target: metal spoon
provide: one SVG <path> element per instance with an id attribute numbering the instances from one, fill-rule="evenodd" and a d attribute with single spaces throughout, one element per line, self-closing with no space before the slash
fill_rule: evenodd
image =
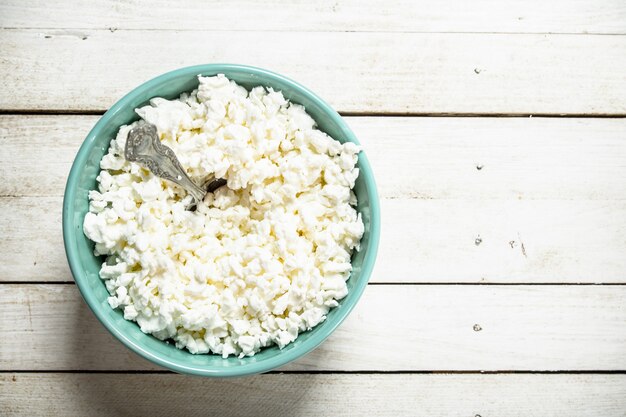
<path id="1" fill-rule="evenodd" d="M 203 201 L 207 193 L 215 191 L 218 188 L 226 184 L 226 180 L 211 178 L 201 187 L 195 184 L 187 175 L 172 149 L 162 144 L 157 134 L 157 130 L 156 126 L 142 120 L 138 125 L 129 131 L 125 147 L 125 158 L 129 161 L 138 163 L 146 167 L 155 175 L 161 178 L 171 181 L 185 189 L 192 197 L 194 201 L 188 208 L 192 209 L 196 206 L 198 202 Z"/>

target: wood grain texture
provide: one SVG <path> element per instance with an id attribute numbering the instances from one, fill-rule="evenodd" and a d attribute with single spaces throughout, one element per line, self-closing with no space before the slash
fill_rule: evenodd
<path id="1" fill-rule="evenodd" d="M 312 2 L 279 0 L 261 2 L 252 0 L 218 1 L 185 0 L 174 3 L 165 0 L 124 2 L 64 0 L 52 3 L 41 0 L 5 0 L 0 5 L 1 27 L 42 28 L 136 29 L 181 30 L 202 27 L 214 30 L 333 31 L 444 32 L 553 33 L 626 33 L 626 8 L 623 2 L 612 0 L 592 2 L 577 0 L 561 0 L 548 2 L 537 0 L 521 2 L 515 1 L 477 0 L 470 3 L 460 0 L 435 1 L 429 0 L 395 0 L 382 2 L 378 0 L 328 0 Z"/>
<path id="2" fill-rule="evenodd" d="M 0 76 L 11 89 L 0 89 L 0 110 L 92 111 L 105 109 L 141 82 L 167 71 L 193 64 L 213 62 L 234 62 L 254 65 L 277 71 L 306 85 L 341 112 L 440 114 L 626 114 L 626 78 L 622 75 L 626 64 L 626 36 L 560 35 L 526 35 L 336 32 L 293 32 L 288 36 L 280 32 L 231 31 L 213 32 L 199 30 L 183 31 L 60 29 L 41 30 L 3 29 L 0 50 Z"/>
<path id="3" fill-rule="evenodd" d="M 380 117 L 345 117 L 362 143 L 373 167 L 380 195 L 387 198 L 448 199 L 502 199 L 625 200 L 626 193 L 626 119 L 501 118 Z M 0 155 L 0 196 L 62 196 L 73 158 L 86 135 L 100 116 L 0 115 L 0 141 L 3 151 Z"/>
<path id="4" fill-rule="evenodd" d="M 364 375 L 276 374 L 226 380 L 192 378 L 176 375 L 58 374 L 0 374 L 0 411 L 3 415 L 36 417 L 53 415 L 106 417 L 111 416 L 206 416 L 209 409 L 212 416 L 313 416 L 326 415 L 332 411 L 332 416 L 413 416 L 418 415 L 454 417 L 481 416 L 533 416 L 554 417 L 566 414 L 570 417 L 597 415 L 608 417 L 623 416 L 626 408 L 626 375 Z"/>
<path id="5" fill-rule="evenodd" d="M 99 117 L 91 116 L 22 116 L 0 115 L 0 144 L 2 148 L 0 155 L 0 187 L 0 196 L 5 197 L 32 196 L 62 196 L 71 165 L 82 142 Z"/>
<path id="6" fill-rule="evenodd" d="M 323 345 L 308 355 L 281 369 L 285 370 L 344 371 L 437 371 L 460 370 L 476 371 L 529 370 L 533 371 L 626 370 L 626 357 L 623 353 L 626 346 L 626 286 L 369 286 L 353 313 Z M 72 284 L 50 285 L 12 285 L 0 285 L 0 370 L 135 370 L 158 369 L 122 346 L 96 320 Z"/>
<path id="7" fill-rule="evenodd" d="M 384 199 L 382 203 L 382 233 L 378 258 L 371 282 L 438 283 L 474 282 L 513 283 L 622 283 L 626 282 L 626 201 L 527 200 L 452 200 Z M 61 229 L 62 197 L 0 198 L 0 229 L 6 234 L 0 241 L 0 281 L 66 281 L 72 279 L 65 258 Z"/>

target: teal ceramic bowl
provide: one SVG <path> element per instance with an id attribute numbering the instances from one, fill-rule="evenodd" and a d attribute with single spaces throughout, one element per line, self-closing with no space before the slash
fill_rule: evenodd
<path id="1" fill-rule="evenodd" d="M 147 104 L 152 97 L 176 98 L 183 92 L 188 92 L 198 87 L 197 75 L 214 75 L 221 73 L 248 89 L 260 85 L 282 91 L 285 97 L 296 103 L 302 104 L 317 123 L 319 128 L 341 142 L 349 141 L 358 143 L 356 137 L 337 112 L 308 89 L 289 79 L 266 70 L 240 65 L 211 64 L 183 68 L 164 74 L 141 85 L 125 96 L 108 110 L 89 133 L 77 154 L 68 178 L 63 203 L 63 235 L 67 258 L 75 281 L 85 301 L 101 323 L 128 348 L 152 362 L 176 372 L 211 377 L 233 377 L 265 372 L 281 366 L 306 354 L 322 343 L 340 324 L 355 306 L 366 286 L 374 265 L 379 238 L 380 224 L 379 201 L 372 171 L 364 152 L 360 154 L 358 162 L 360 173 L 355 188 L 358 201 L 357 209 L 362 215 L 365 227 L 360 250 L 353 257 L 353 272 L 348 282 L 349 294 L 328 315 L 325 321 L 310 331 L 301 334 L 295 341 L 281 350 L 274 346 L 266 348 L 252 357 L 224 359 L 220 356 L 210 354 L 194 355 L 141 332 L 136 323 L 125 320 L 120 310 L 113 310 L 107 303 L 108 294 L 98 272 L 104 259 L 93 256 L 93 244 L 83 234 L 83 220 L 88 208 L 88 191 L 96 188 L 96 177 L 99 172 L 99 163 L 120 126 L 138 119 L 133 109 Z"/>

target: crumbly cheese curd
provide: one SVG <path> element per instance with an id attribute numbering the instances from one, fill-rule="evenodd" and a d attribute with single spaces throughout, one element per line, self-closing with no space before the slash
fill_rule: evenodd
<path id="1" fill-rule="evenodd" d="M 184 209 L 192 200 L 181 187 L 157 177 L 143 167 L 123 158 L 127 134 L 136 124 L 121 127 L 102 161 L 96 189 L 89 193 L 89 210 L 84 219 L 84 234 L 95 243 L 95 254 L 107 256 L 99 275 L 105 281 L 111 307 L 123 310 L 124 318 L 137 322 L 142 331 L 195 353 L 249 356 L 274 343 L 281 348 L 294 341 L 300 333 L 317 326 L 348 292 L 346 282 L 351 271 L 351 257 L 365 230 L 356 208 L 356 195 L 351 191 L 360 172 L 356 166 L 359 149 L 354 143 L 341 144 L 316 128 L 315 123 L 302 106 L 287 101 L 280 92 L 259 86 L 249 91 L 222 75 L 199 78 L 199 88 L 174 100 L 153 98 L 149 105 L 135 110 L 140 117 L 156 126 L 162 143 L 173 149 L 191 179 L 199 185 L 211 177 L 225 178 L 228 185 L 207 196 L 194 212 Z"/>

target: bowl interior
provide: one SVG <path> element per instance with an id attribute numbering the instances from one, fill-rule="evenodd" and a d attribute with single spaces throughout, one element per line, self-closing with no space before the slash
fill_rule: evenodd
<path id="1" fill-rule="evenodd" d="M 355 188 L 358 201 L 357 210 L 361 213 L 365 227 L 360 250 L 353 255 L 353 272 L 348 282 L 349 294 L 341 301 L 339 306 L 331 310 L 326 320 L 311 331 L 303 333 L 292 343 L 281 350 L 276 347 L 266 348 L 252 357 L 223 359 L 215 354 L 193 355 L 141 332 L 137 324 L 124 319 L 121 311 L 111 309 L 106 300 L 109 295 L 98 273 L 103 259 L 93 256 L 93 244 L 83 234 L 83 220 L 88 208 L 88 192 L 96 187 L 96 177 L 99 172 L 99 163 L 120 126 L 138 119 L 134 109 L 147 103 L 153 97 L 177 98 L 181 92 L 189 92 L 198 86 L 196 75 L 214 75 L 221 73 L 248 89 L 260 85 L 271 87 L 282 92 L 292 102 L 302 104 L 317 123 L 319 128 L 341 142 L 350 141 L 358 143 L 354 135 L 336 112 L 305 88 L 277 74 L 256 68 L 232 65 L 204 65 L 185 68 L 160 76 L 138 87 L 113 106 L 99 121 L 87 137 L 76 158 L 68 179 L 63 208 L 63 230 L 67 256 L 75 280 L 85 300 L 101 322 L 124 344 L 147 359 L 174 371 L 209 376 L 235 376 L 267 371 L 290 361 L 315 348 L 332 332 L 354 306 L 366 285 L 372 270 L 377 249 L 379 230 L 379 210 L 375 184 L 368 161 L 362 151 L 358 162 L 360 173 Z"/>

